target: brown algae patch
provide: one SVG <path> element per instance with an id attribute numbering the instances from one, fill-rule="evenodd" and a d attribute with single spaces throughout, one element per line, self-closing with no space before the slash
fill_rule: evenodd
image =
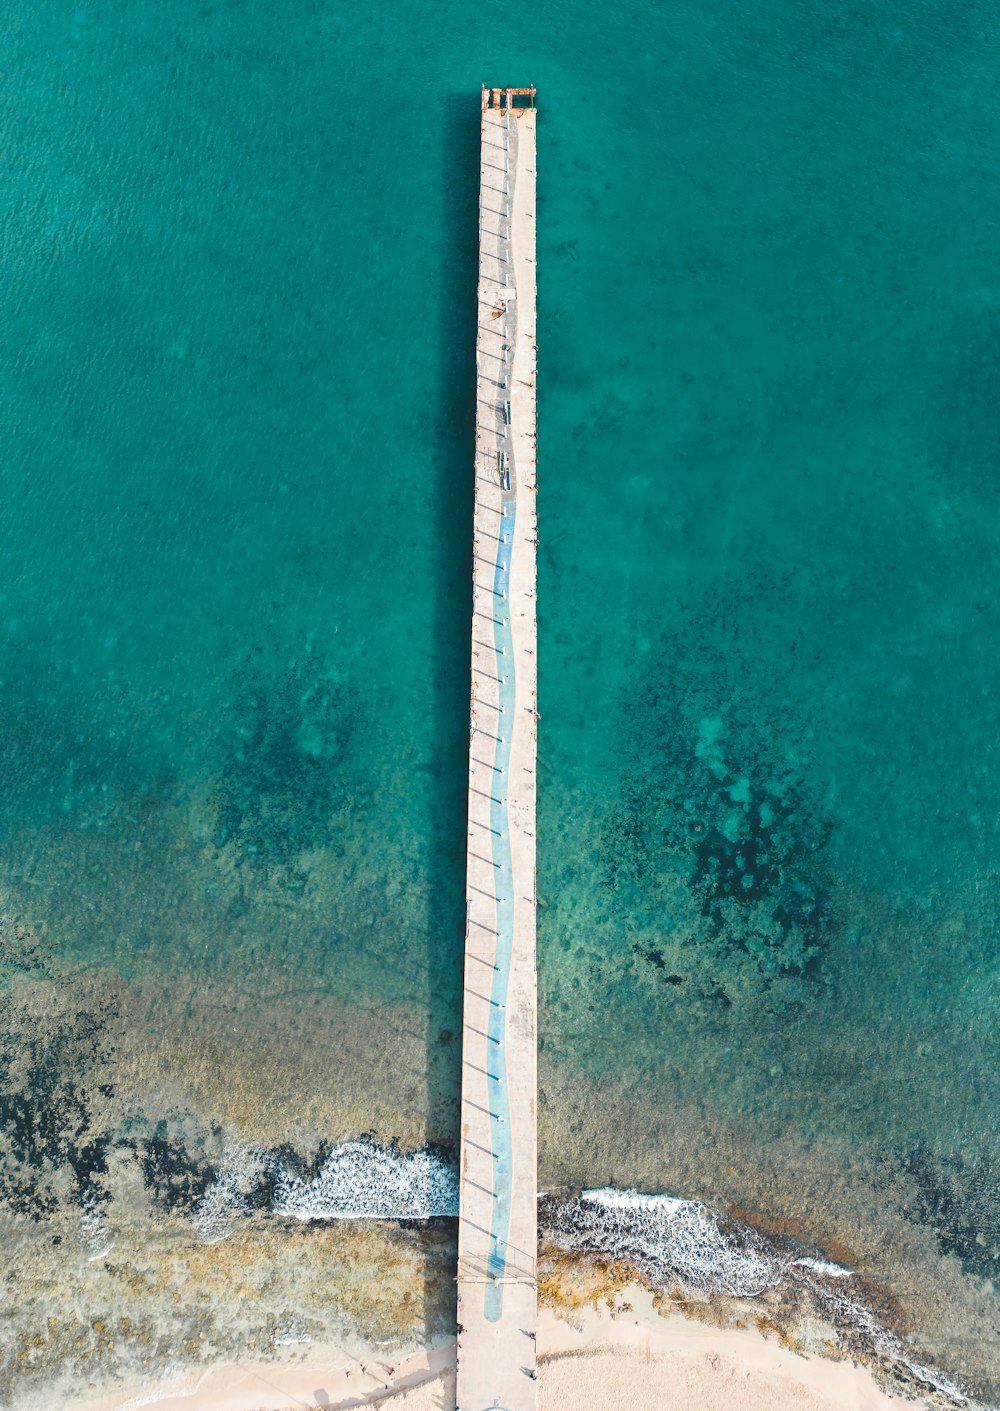
<path id="1" fill-rule="evenodd" d="M 49 1236 L 35 1235 L 30 1261 L 22 1244 L 20 1263 L 22 1301 L 5 1300 L 0 1395 L 19 1404 L 69 1393 L 173 1376 L 188 1367 L 235 1360 L 301 1360 L 331 1346 L 351 1354 L 373 1343 L 402 1348 L 421 1346 L 449 1333 L 448 1300 L 453 1297 L 454 1229 L 452 1222 L 435 1222 L 421 1230 L 383 1221 L 348 1221 L 309 1225 L 261 1218 L 216 1245 L 199 1244 L 182 1221 L 144 1222 L 142 1229 L 117 1229 L 118 1246 L 106 1259 L 87 1264 L 62 1257 Z"/>

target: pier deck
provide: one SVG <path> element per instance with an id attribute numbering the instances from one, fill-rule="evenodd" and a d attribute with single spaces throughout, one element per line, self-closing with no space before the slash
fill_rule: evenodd
<path id="1" fill-rule="evenodd" d="M 532 90 L 483 90 L 478 307 L 473 609 L 458 1291 L 458 1411 L 534 1411 L 537 1292 L 535 858 L 536 673 L 535 114 Z"/>

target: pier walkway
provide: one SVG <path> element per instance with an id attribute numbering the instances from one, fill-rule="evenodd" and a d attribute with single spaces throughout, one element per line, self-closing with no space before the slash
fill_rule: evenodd
<path id="1" fill-rule="evenodd" d="M 473 611 L 458 1289 L 458 1411 L 535 1411 L 535 1344 L 537 1300 L 535 857 L 536 671 L 535 114 L 533 90 L 483 90 L 478 308 Z"/>

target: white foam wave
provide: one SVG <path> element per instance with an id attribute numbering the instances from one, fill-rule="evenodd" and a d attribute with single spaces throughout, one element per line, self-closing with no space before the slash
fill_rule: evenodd
<path id="1" fill-rule="evenodd" d="M 93 1262 L 103 1258 L 113 1250 L 114 1242 L 107 1220 L 95 1193 L 89 1188 L 83 1195 L 81 1212 L 77 1235 L 78 1242 L 88 1262 Z"/>
<path id="2" fill-rule="evenodd" d="M 271 1152 L 248 1146 L 229 1147 L 215 1179 L 197 1203 L 192 1217 L 198 1237 L 209 1244 L 230 1237 L 240 1221 L 257 1209 L 268 1208 L 272 1213 L 305 1221 L 360 1218 L 419 1220 L 458 1213 L 458 1189 L 454 1174 L 439 1157 L 424 1151 L 402 1153 L 361 1140 L 341 1144 L 330 1151 L 316 1177 L 305 1179 L 281 1163 Z"/>
<path id="3" fill-rule="evenodd" d="M 302 1220 L 321 1220 L 351 1218 L 422 1219 L 458 1213 L 458 1187 L 453 1173 L 438 1157 L 423 1151 L 404 1154 L 362 1142 L 348 1142 L 331 1151 L 316 1177 L 307 1181 L 286 1170 L 280 1171 L 273 1209 L 276 1213 Z"/>
<path id="4" fill-rule="evenodd" d="M 680 1212 L 682 1208 L 698 1203 L 664 1195 L 653 1195 L 615 1188 L 601 1188 L 583 1191 L 582 1196 L 585 1201 L 598 1202 L 607 1209 L 647 1210 L 661 1212 Z"/>
<path id="5" fill-rule="evenodd" d="M 584 1191 L 579 1198 L 558 1206 L 555 1219 L 556 1229 L 611 1258 L 625 1262 L 658 1281 L 675 1281 L 690 1289 L 752 1298 L 778 1282 L 783 1272 L 782 1265 L 749 1230 L 738 1239 L 723 1234 L 715 1216 L 701 1202 L 660 1195 L 650 1196 L 631 1191 L 603 1189 Z"/>
<path id="6" fill-rule="evenodd" d="M 270 1157 L 267 1152 L 248 1145 L 234 1144 L 227 1148 L 222 1165 L 214 1181 L 197 1203 L 193 1215 L 193 1220 L 198 1237 L 206 1243 L 216 1243 L 227 1238 L 232 1234 L 240 1220 L 248 1216 L 251 1210 L 250 1197 L 269 1170 Z"/>
<path id="7" fill-rule="evenodd" d="M 874 1352 L 908 1372 L 915 1379 L 934 1391 L 941 1393 L 958 1406 L 973 1404 L 961 1387 L 938 1371 L 910 1357 L 900 1339 L 886 1328 L 862 1299 L 830 1289 L 817 1282 L 812 1285 L 821 1302 L 838 1318 L 864 1334 Z M 801 1265 L 807 1261 L 794 1261 Z"/>
<path id="8" fill-rule="evenodd" d="M 802 1268 L 823 1277 L 834 1278 L 851 1278 L 854 1272 L 844 1267 L 825 1260 L 808 1257 L 801 1257 L 792 1261 L 793 1266 Z"/>

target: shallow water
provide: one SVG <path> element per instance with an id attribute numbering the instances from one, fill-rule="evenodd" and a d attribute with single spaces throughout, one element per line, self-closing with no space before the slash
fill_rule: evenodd
<path id="1" fill-rule="evenodd" d="M 190 5 L 168 9 L 14 4 L 5 11 L 2 497 L 0 501 L 0 872 L 4 1025 L 2 1220 L 17 1285 L 89 1324 L 143 1305 L 167 1356 L 196 1314 L 210 1255 L 231 1281 L 246 1235 L 206 1248 L 193 1242 L 196 1203 L 238 1150 L 282 1151 L 303 1181 L 317 1178 L 329 1145 L 369 1132 L 407 1148 L 456 1142 L 463 874 L 479 82 L 532 80 L 540 88 L 540 1050 L 542 1185 L 619 1185 L 707 1199 L 863 1272 L 920 1354 L 997 1398 L 998 1108 L 995 1086 L 997 776 L 993 569 L 997 385 L 995 5 L 893 5 L 848 13 L 829 5 L 516 6 L 501 18 L 463 6 Z M 217 1304 L 216 1352 L 250 1336 L 273 1347 L 277 1296 L 308 1248 L 330 1286 L 344 1257 L 335 1237 L 261 1213 L 254 1289 Z M 448 1324 L 447 1282 L 416 1238 L 407 1252 L 408 1334 Z M 73 1342 L 40 1352 L 8 1293 L 3 1343 L 49 1379 Z M 125 1335 L 95 1356 L 95 1378 L 159 1365 Z M 358 1290 L 322 1301 L 311 1336 L 350 1325 Z"/>

